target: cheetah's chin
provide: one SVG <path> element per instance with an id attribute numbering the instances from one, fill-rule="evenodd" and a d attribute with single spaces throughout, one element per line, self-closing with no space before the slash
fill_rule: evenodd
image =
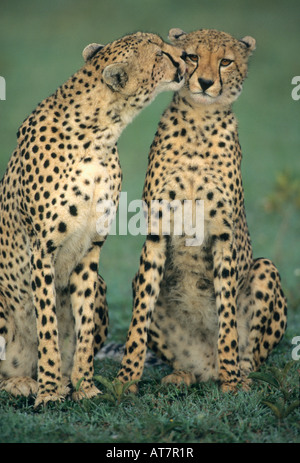
<path id="1" fill-rule="evenodd" d="M 209 105 L 217 103 L 219 99 L 219 95 L 215 97 L 213 96 L 211 96 L 202 92 L 196 92 L 192 93 L 192 91 L 190 94 L 192 98 L 195 103 Z"/>
<path id="2" fill-rule="evenodd" d="M 180 90 L 184 85 L 185 83 L 185 77 L 183 76 L 181 76 L 181 80 L 175 81 L 176 80 L 168 82 L 165 83 L 166 87 L 168 87 L 169 90 L 176 91 Z"/>

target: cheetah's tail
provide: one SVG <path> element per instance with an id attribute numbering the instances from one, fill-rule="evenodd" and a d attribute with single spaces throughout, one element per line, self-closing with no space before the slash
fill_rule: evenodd
<path id="1" fill-rule="evenodd" d="M 125 346 L 124 344 L 111 341 L 113 342 L 106 343 L 95 356 L 95 360 L 96 359 L 104 360 L 102 359 L 108 358 L 116 361 L 120 363 L 123 357 Z M 146 356 L 145 366 L 150 366 L 161 365 L 165 363 L 156 356 L 153 352 L 148 349 Z"/>

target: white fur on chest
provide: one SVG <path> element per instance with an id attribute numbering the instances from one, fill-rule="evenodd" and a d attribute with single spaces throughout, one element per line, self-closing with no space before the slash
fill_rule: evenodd
<path id="1" fill-rule="evenodd" d="M 215 299 L 213 285 L 212 264 L 209 259 L 210 257 L 210 248 L 208 243 L 204 242 L 202 246 L 185 246 L 185 237 L 173 237 L 171 241 L 164 280 L 162 287 L 167 292 L 168 308 L 170 312 L 170 317 L 177 319 L 180 324 L 184 325 L 189 332 L 197 332 L 201 326 L 201 330 L 214 332 L 217 328 L 217 319 Z"/>

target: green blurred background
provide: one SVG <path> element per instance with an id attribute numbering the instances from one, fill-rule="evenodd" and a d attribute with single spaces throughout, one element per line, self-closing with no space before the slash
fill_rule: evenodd
<path id="1" fill-rule="evenodd" d="M 154 32 L 166 39 L 170 28 L 179 27 L 187 31 L 203 28 L 214 28 L 228 32 L 239 38 L 249 34 L 257 39 L 257 48 L 251 60 L 248 79 L 245 84 L 243 94 L 234 106 L 239 122 L 240 140 L 243 152 L 243 174 L 247 215 L 255 256 L 271 257 L 279 268 L 291 310 L 299 306 L 300 256 L 299 242 L 300 228 L 300 142 L 299 119 L 300 101 L 294 101 L 291 96 L 293 76 L 300 75 L 299 49 L 300 43 L 299 21 L 300 0 L 213 0 L 47 0 L 0 0 L 0 75 L 6 79 L 6 101 L 0 101 L 0 178 L 4 172 L 10 155 L 16 144 L 16 131 L 22 122 L 42 99 L 48 96 L 83 64 L 81 53 L 84 47 L 91 42 L 107 43 L 125 34 L 139 30 Z M 143 237 L 121 236 L 109 236 L 101 257 L 101 272 L 108 284 L 108 301 L 110 306 L 111 334 L 122 341 L 131 317 L 131 280 L 138 266 Z M 124 175 L 123 191 L 128 192 L 128 201 L 141 198 L 149 148 L 161 114 L 171 98 L 170 94 L 160 94 L 152 105 L 144 110 L 123 133 L 119 142 L 119 152 Z"/>

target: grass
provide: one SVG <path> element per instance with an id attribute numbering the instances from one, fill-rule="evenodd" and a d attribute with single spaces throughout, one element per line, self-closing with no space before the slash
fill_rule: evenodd
<path id="1" fill-rule="evenodd" d="M 299 408 L 280 421 L 263 402 L 267 399 L 276 403 L 280 399 L 278 389 L 261 382 L 254 382 L 250 392 L 239 391 L 236 395 L 222 393 L 215 382 L 196 385 L 189 388 L 179 388 L 160 384 L 160 378 L 170 370 L 166 366 L 146 367 L 138 396 L 125 395 L 120 402 L 114 403 L 100 396 L 90 401 L 86 400 L 79 403 L 68 400 L 60 404 L 54 404 L 37 412 L 33 407 L 32 399 L 8 397 L 6 393 L 0 393 L 1 418 L 0 423 L 0 442 L 53 443 L 57 442 L 70 443 L 105 443 L 109 444 L 126 443 L 158 443 L 162 444 L 195 443 L 247 443 L 279 443 L 300 442 L 300 412 Z M 267 371 L 273 364 L 282 369 L 290 358 L 288 354 L 291 346 L 286 338 L 261 371 Z M 290 393 L 290 402 L 299 398 L 299 374 L 296 361 L 287 375 L 285 386 Z M 119 366 L 116 362 L 106 360 L 102 362 L 96 362 L 96 374 L 100 374 L 111 380 L 115 377 Z"/>
<path id="2" fill-rule="evenodd" d="M 300 3 L 296 0 L 281 1 L 277 0 L 247 0 L 243 2 L 215 0 L 213 5 L 207 0 L 144 0 L 100 0 L 54 0 L 50 2 L 35 0 L 2 0 L 0 18 L 0 73 L 6 80 L 6 101 L 0 101 L 0 177 L 4 173 L 10 154 L 15 149 L 17 128 L 38 103 L 52 92 L 83 64 L 81 52 L 89 42 L 106 43 L 129 32 L 140 30 L 158 32 L 165 40 L 170 27 L 179 27 L 188 31 L 205 27 L 224 30 L 238 37 L 253 35 L 257 41 L 257 47 L 250 64 L 249 76 L 242 95 L 235 105 L 243 154 L 243 180 L 245 191 L 247 215 L 255 256 L 265 256 L 274 260 L 281 273 L 283 286 L 289 301 L 289 324 L 287 334 L 262 371 L 274 366 L 281 369 L 291 360 L 292 338 L 300 335 L 299 298 L 300 259 L 299 238 L 299 205 L 293 198 L 294 186 L 300 180 L 299 146 L 299 103 L 291 98 L 291 78 L 299 74 L 298 57 Z M 187 389 L 162 386 L 159 381 L 166 372 L 166 366 L 145 369 L 138 396 L 126 396 L 116 403 L 100 398 L 78 404 L 68 400 L 39 411 L 34 411 L 32 399 L 10 397 L 4 392 L 0 393 L 0 442 L 103 442 L 113 443 L 284 442 L 300 442 L 300 419 L 299 408 L 280 420 L 263 401 L 279 402 L 281 392 L 266 383 L 256 381 L 248 393 L 240 391 L 235 395 L 222 394 L 215 383 L 200 384 Z M 143 237 L 109 236 L 101 257 L 101 272 L 108 285 L 108 299 L 110 310 L 110 339 L 124 342 L 131 317 L 131 280 L 137 269 Z M 128 192 L 128 202 L 141 196 L 149 148 L 161 114 L 170 99 L 171 94 L 162 94 L 122 134 L 119 144 L 120 159 L 124 175 L 123 191 Z M 299 361 L 295 361 L 286 379 L 292 403 L 299 395 Z M 96 374 L 112 380 L 118 371 L 118 364 L 107 360 L 96 364 Z"/>

